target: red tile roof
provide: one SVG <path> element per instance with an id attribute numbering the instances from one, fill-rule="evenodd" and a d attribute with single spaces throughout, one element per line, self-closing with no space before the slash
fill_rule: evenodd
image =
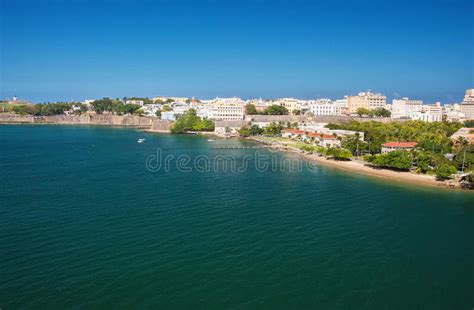
<path id="1" fill-rule="evenodd" d="M 303 134 L 306 132 L 301 130 L 295 129 L 285 129 L 284 132 L 286 133 L 299 134 Z"/>
<path id="2" fill-rule="evenodd" d="M 330 135 L 324 134 L 320 136 L 324 139 L 336 139 L 336 138 L 334 135 Z"/>
<path id="3" fill-rule="evenodd" d="M 381 145 L 384 147 L 391 147 L 408 148 L 412 148 L 416 146 L 417 144 L 417 142 L 388 142 Z"/>

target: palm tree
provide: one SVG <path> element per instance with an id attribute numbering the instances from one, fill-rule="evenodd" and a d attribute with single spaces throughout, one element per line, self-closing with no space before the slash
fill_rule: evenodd
<path id="1" fill-rule="evenodd" d="M 357 132 L 355 133 L 356 145 L 356 156 L 359 156 L 359 142 L 360 136 L 359 132 Z"/>
<path id="2" fill-rule="evenodd" d="M 463 155 L 462 168 L 461 172 L 464 173 L 465 158 L 467 146 L 469 143 L 467 139 L 461 136 L 459 136 L 456 141 L 459 146 L 464 150 Z"/>

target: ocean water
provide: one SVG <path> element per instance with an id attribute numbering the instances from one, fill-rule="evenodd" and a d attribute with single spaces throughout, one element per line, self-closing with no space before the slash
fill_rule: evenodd
<path id="1" fill-rule="evenodd" d="M 47 125 L 43 126 L 0 126 L 0 309 L 129 308 L 256 309 L 472 309 L 474 301 L 474 194 L 470 193 L 396 184 L 329 168 L 302 164 L 292 155 L 272 153 L 264 149 L 215 149 L 219 147 L 256 146 L 249 142 L 225 140 L 208 141 L 205 137 L 142 133 L 135 129 Z M 147 138 L 143 144 L 136 143 L 138 138 Z"/>

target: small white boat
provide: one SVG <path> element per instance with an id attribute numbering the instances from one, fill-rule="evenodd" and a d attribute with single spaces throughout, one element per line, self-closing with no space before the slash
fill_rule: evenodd
<path id="1" fill-rule="evenodd" d="M 216 141 L 213 139 L 209 139 L 206 141 L 211 142 Z"/>
<path id="2" fill-rule="evenodd" d="M 142 143 L 147 139 L 140 138 L 137 140 L 137 143 Z"/>

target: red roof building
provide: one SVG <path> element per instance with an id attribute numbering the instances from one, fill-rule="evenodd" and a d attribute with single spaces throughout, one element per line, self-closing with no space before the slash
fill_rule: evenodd
<path id="1" fill-rule="evenodd" d="M 382 154 L 384 154 L 392 151 L 401 150 L 406 150 L 408 151 L 413 149 L 417 144 L 417 142 L 388 142 L 383 144 L 382 145 Z"/>

